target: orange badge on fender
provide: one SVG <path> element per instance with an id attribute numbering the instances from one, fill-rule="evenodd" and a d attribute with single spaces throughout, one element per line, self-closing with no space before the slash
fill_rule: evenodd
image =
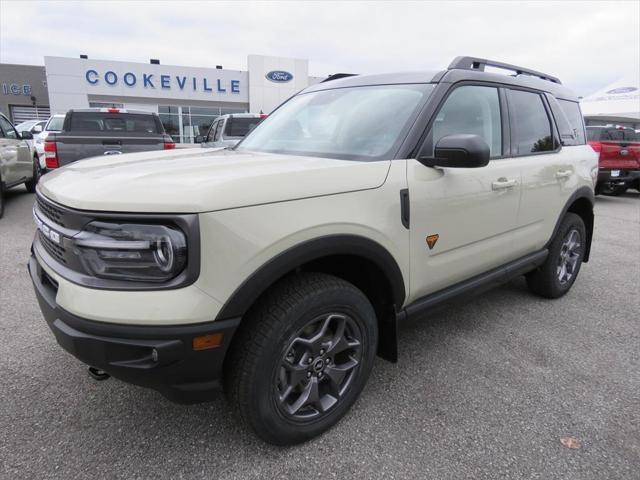
<path id="1" fill-rule="evenodd" d="M 438 234 L 434 234 L 426 237 L 426 241 L 428 246 L 430 250 L 434 247 L 439 238 L 439 236 Z"/>

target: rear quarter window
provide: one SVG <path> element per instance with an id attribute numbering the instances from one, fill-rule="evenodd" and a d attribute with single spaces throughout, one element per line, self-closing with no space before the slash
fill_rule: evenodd
<path id="1" fill-rule="evenodd" d="M 261 118 L 232 117 L 227 120 L 225 131 L 225 137 L 244 137 L 254 128 L 261 122 Z"/>
<path id="2" fill-rule="evenodd" d="M 584 122 L 582 114 L 578 103 L 565 100 L 558 100 L 561 109 L 569 123 L 569 125 L 575 138 L 573 145 L 582 145 L 586 143 Z"/>
<path id="3" fill-rule="evenodd" d="M 158 124 L 152 115 L 124 113 L 90 112 L 74 112 L 71 116 L 70 130 L 74 131 L 95 132 L 100 132 L 113 134 L 124 133 L 153 134 L 161 134 Z"/>

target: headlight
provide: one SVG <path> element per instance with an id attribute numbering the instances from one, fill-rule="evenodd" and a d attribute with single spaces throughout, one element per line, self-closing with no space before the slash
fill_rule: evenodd
<path id="1" fill-rule="evenodd" d="M 85 226 L 82 232 L 73 238 L 74 252 L 79 258 L 85 270 L 96 277 L 117 280 L 156 282 L 166 282 L 184 270 L 187 262 L 187 245 L 184 233 L 176 227 L 163 225 L 115 223 L 95 221 Z"/>

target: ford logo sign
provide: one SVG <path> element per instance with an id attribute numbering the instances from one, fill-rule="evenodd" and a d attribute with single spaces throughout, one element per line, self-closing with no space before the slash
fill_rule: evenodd
<path id="1" fill-rule="evenodd" d="M 290 73 L 285 71 L 270 71 L 264 76 L 269 80 L 273 82 L 288 82 L 292 80 L 294 76 Z"/>
<path id="2" fill-rule="evenodd" d="M 605 93 L 612 94 L 618 94 L 629 93 L 637 90 L 637 88 L 635 87 L 619 87 L 621 88 L 616 88 L 608 91 Z"/>

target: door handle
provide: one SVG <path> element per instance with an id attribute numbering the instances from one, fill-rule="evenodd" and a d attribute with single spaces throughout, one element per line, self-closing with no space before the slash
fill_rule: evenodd
<path id="1" fill-rule="evenodd" d="M 556 172 L 556 178 L 559 179 L 567 178 L 571 176 L 572 172 L 571 170 L 560 170 Z"/>
<path id="2" fill-rule="evenodd" d="M 492 190 L 497 190 L 506 189 L 514 187 L 517 183 L 516 180 L 510 179 L 508 179 L 504 177 L 500 178 L 496 181 L 492 182 Z"/>

